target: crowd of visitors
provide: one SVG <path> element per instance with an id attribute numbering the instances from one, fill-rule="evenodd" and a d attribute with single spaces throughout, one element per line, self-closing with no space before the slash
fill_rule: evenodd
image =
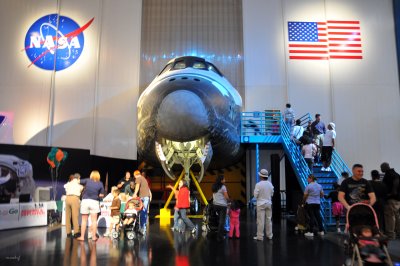
<path id="1" fill-rule="evenodd" d="M 70 176 L 69 180 L 64 186 L 66 194 L 65 199 L 65 205 L 66 217 L 65 221 L 67 237 L 73 237 L 81 241 L 85 241 L 85 235 L 89 222 L 90 216 L 90 224 L 87 236 L 93 241 L 97 241 L 99 236 L 97 233 L 98 215 L 100 212 L 100 200 L 112 202 L 110 209 L 110 226 L 103 237 L 111 236 L 111 232 L 114 227 L 118 230 L 120 223 L 120 215 L 121 205 L 126 203 L 132 198 L 140 198 L 143 204 L 143 207 L 139 214 L 140 223 L 140 234 L 146 234 L 147 215 L 149 203 L 151 199 L 151 192 L 146 179 L 142 175 L 140 171 L 134 171 L 134 180 L 131 176 L 128 170 L 124 177 L 118 182 L 117 186 L 111 188 L 111 193 L 105 197 L 105 190 L 98 171 L 94 169 L 91 173 L 89 178 L 81 179 L 78 173 Z M 79 226 L 79 213 L 81 216 L 81 226 Z"/>
<path id="2" fill-rule="evenodd" d="M 342 171 L 341 176 L 333 186 L 334 190 L 325 196 L 322 187 L 313 173 L 314 164 L 318 164 L 323 172 L 331 172 L 332 154 L 335 148 L 336 140 L 336 125 L 331 121 L 326 127 L 319 114 L 315 114 L 315 120 L 302 127 L 300 119 L 295 120 L 295 112 L 288 102 L 284 115 L 284 120 L 294 142 L 298 145 L 311 173 L 308 177 L 308 184 L 304 191 L 302 203 L 307 212 L 309 219 L 309 223 L 305 236 L 311 237 L 316 234 L 325 235 L 321 217 L 321 199 L 332 200 L 332 214 L 336 222 L 336 232 L 342 232 L 341 219 L 352 204 L 363 202 L 373 206 L 382 229 L 390 239 L 396 238 L 400 233 L 400 176 L 386 161 L 379 166 L 383 174 L 376 170 L 371 171 L 371 181 L 365 180 L 363 166 L 355 163 L 352 168 L 352 175 Z M 104 187 L 98 171 L 92 171 L 90 178 L 81 179 L 79 174 L 71 175 L 69 181 L 65 186 L 66 196 L 66 231 L 68 237 L 74 237 L 80 240 L 84 240 L 89 217 L 91 221 L 88 235 L 93 241 L 97 241 L 97 216 L 100 211 L 99 202 L 104 196 Z M 152 195 L 146 173 L 136 170 L 132 176 L 128 170 L 124 176 L 105 199 L 111 202 L 111 226 L 104 236 L 111 236 L 112 227 L 118 228 L 121 222 L 120 215 L 121 204 L 132 198 L 140 198 L 143 204 L 143 208 L 139 215 L 140 233 L 146 234 L 147 215 Z M 238 203 L 230 199 L 223 175 L 218 175 L 212 187 L 212 205 L 218 215 L 217 241 L 222 241 L 226 236 L 240 238 L 240 208 Z M 261 241 L 273 238 L 272 223 L 272 199 L 274 192 L 274 185 L 268 180 L 269 172 L 265 169 L 261 169 L 258 173 L 260 180 L 254 187 L 254 198 L 256 202 L 256 217 L 257 230 L 253 240 Z M 181 180 L 177 187 L 167 186 L 175 196 L 174 219 L 172 230 L 178 232 L 183 232 L 181 224 L 195 235 L 197 227 L 187 216 L 187 211 L 190 207 L 190 191 L 186 181 Z M 79 210 L 82 217 L 81 228 L 78 222 Z"/>

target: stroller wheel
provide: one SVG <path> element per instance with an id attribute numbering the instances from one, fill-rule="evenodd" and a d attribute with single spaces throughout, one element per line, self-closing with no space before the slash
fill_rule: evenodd
<path id="1" fill-rule="evenodd" d="M 131 231 L 130 231 L 126 233 L 126 235 L 128 239 L 133 240 L 135 236 L 135 233 Z"/>
<path id="2" fill-rule="evenodd" d="M 114 239 L 118 238 L 119 237 L 119 233 L 120 232 L 116 231 L 113 230 L 112 234 L 111 234 Z"/>

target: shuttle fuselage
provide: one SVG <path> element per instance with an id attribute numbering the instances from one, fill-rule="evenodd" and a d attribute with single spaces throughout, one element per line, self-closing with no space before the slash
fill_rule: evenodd
<path id="1" fill-rule="evenodd" d="M 170 178 L 175 178 L 172 170 L 175 165 L 181 165 L 185 170 L 188 177 L 190 168 L 195 165 L 200 165 L 199 182 L 208 166 L 219 169 L 235 163 L 241 155 L 240 140 L 240 120 L 242 101 L 239 94 L 214 65 L 201 58 L 188 56 L 172 59 L 141 95 L 138 102 L 138 136 L 137 143 L 139 158 L 153 163 L 159 161 Z"/>

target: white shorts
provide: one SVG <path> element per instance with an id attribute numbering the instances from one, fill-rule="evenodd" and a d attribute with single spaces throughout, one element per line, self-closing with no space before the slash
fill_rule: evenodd
<path id="1" fill-rule="evenodd" d="M 91 199 L 83 199 L 81 203 L 81 206 L 80 210 L 81 214 L 96 214 L 100 212 L 100 206 L 99 201 Z"/>
<path id="2" fill-rule="evenodd" d="M 111 223 L 115 224 L 119 224 L 120 220 L 120 216 L 112 216 L 111 219 Z"/>

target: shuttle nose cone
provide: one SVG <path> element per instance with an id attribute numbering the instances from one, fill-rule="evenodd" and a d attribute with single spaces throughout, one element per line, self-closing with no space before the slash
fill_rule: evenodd
<path id="1" fill-rule="evenodd" d="M 208 127 L 208 120 L 207 111 L 201 99 L 193 92 L 185 90 L 179 90 L 173 92 L 166 96 L 160 105 L 157 116 L 157 128 L 160 134 L 171 140 L 182 141 L 187 141 L 199 138 L 205 135 Z"/>

